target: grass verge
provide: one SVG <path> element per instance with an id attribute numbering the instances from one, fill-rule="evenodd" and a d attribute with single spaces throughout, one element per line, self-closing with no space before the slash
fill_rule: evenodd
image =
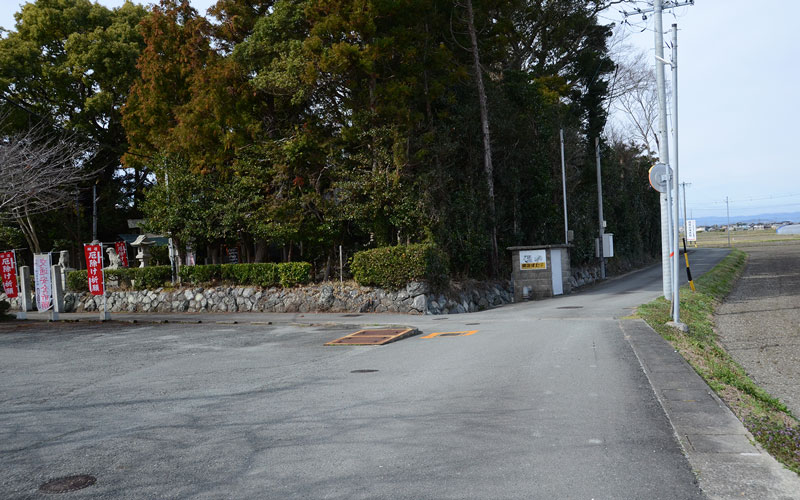
<path id="1" fill-rule="evenodd" d="M 765 449 L 790 469 L 800 475 L 800 422 L 794 418 L 784 404 L 756 385 L 747 375 L 745 371 L 719 344 L 714 329 L 713 314 L 716 308 L 732 289 L 746 262 L 747 256 L 743 251 L 735 249 L 713 269 L 696 280 L 697 292 L 691 292 L 688 287 L 683 287 L 680 300 L 681 320 L 689 326 L 689 333 L 684 333 L 665 325 L 671 318 L 670 303 L 662 297 L 652 302 L 639 307 L 638 314 L 682 355 L 726 403 Z"/>

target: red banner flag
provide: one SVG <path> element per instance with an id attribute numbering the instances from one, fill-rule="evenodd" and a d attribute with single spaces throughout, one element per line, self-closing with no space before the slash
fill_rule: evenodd
<path id="1" fill-rule="evenodd" d="M 124 268 L 128 268 L 129 267 L 127 251 L 127 245 L 125 241 L 119 241 L 115 243 L 115 249 L 117 254 L 120 259 L 121 263 Z"/>
<path id="2" fill-rule="evenodd" d="M 102 244 L 95 245 L 89 244 L 84 244 L 85 257 L 86 261 L 88 278 L 88 288 L 92 295 L 104 295 L 104 290 L 103 267 Z"/>
<path id="3" fill-rule="evenodd" d="M 0 253 L 0 268 L 2 279 L 3 287 L 6 294 L 7 298 L 16 298 L 18 295 L 18 290 L 16 264 L 15 250 Z"/>

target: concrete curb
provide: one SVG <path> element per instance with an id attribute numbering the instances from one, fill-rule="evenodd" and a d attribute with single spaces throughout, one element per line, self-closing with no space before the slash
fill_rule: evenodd
<path id="1" fill-rule="evenodd" d="M 620 326 L 639 361 L 674 430 L 676 437 L 696 474 L 702 491 L 711 499 L 738 499 L 745 498 L 769 500 L 797 499 L 800 491 L 800 477 L 784 467 L 756 444 L 749 432 L 690 365 L 659 335 L 642 320 L 621 320 Z"/>

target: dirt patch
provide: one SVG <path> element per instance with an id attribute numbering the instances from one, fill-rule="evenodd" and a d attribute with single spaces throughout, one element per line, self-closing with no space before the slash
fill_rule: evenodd
<path id="1" fill-rule="evenodd" d="M 719 339 L 729 353 L 747 372 L 754 381 L 772 395 L 782 400 L 795 415 L 800 415 L 800 244 L 777 245 L 750 247 L 745 249 L 749 255 L 748 263 L 741 278 L 723 304 L 718 308 L 715 318 Z"/>

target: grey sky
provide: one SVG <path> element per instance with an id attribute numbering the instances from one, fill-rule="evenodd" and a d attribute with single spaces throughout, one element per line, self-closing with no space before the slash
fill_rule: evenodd
<path id="1" fill-rule="evenodd" d="M 785 0 L 763 0 L 757 3 L 741 0 L 696 0 L 694 6 L 680 8 L 664 17 L 664 26 L 667 31 L 674 21 L 679 25 L 679 82 L 680 172 L 681 180 L 692 184 L 687 193 L 689 208 L 694 217 L 725 215 L 725 196 L 731 199 L 731 214 L 736 216 L 772 212 L 800 211 L 800 170 L 794 149 L 800 141 L 797 122 L 800 115 L 800 102 L 796 88 L 800 79 L 800 62 L 796 57 L 796 19 L 800 18 L 800 2 Z M 642 22 L 640 15 L 629 19 L 630 42 L 653 53 L 652 18 Z M 18 10 L 19 0 L 1 0 L 4 7 L 0 15 L 0 26 L 13 27 L 13 12 Z M 619 5 L 601 14 L 604 22 L 622 21 Z M 203 14 L 214 0 L 192 0 L 192 4 Z M 100 0 L 101 4 L 113 7 L 121 5 L 123 0 Z"/>

